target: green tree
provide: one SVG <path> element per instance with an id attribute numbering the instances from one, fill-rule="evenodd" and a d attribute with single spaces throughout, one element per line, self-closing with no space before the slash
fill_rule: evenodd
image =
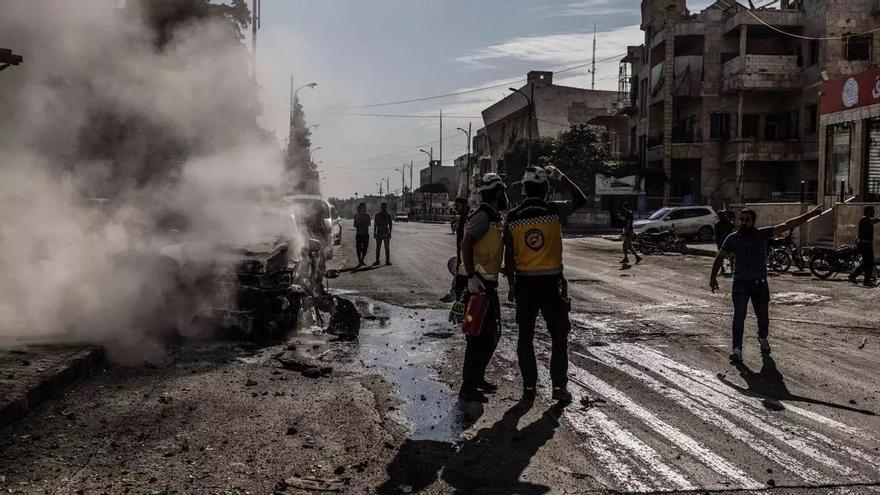
<path id="1" fill-rule="evenodd" d="M 595 194 L 595 177 L 596 173 L 608 175 L 619 173 L 621 169 L 621 164 L 610 152 L 607 135 L 604 131 L 597 131 L 585 124 L 573 125 L 550 142 L 546 153 L 542 154 L 540 161 L 540 165 L 554 165 L 567 175 L 589 196 Z"/>

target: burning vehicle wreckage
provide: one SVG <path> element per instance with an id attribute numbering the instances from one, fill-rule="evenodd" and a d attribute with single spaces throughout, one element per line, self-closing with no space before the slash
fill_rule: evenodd
<path id="1" fill-rule="evenodd" d="M 296 215 L 283 209 L 269 208 L 254 208 L 247 226 L 225 241 L 183 240 L 162 247 L 153 260 L 165 275 L 169 311 L 176 313 L 176 324 L 198 329 L 185 333 L 207 335 L 218 333 L 260 342 L 277 341 L 299 327 L 315 323 L 340 340 L 353 340 L 357 338 L 360 326 L 360 315 L 351 300 L 329 293 L 324 281 L 339 277 L 339 271 L 326 269 L 328 237 L 300 228 Z M 325 328 L 325 313 L 330 315 Z"/>

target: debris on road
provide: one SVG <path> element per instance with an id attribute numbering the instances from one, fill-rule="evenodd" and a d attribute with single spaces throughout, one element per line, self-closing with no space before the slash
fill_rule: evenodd
<path id="1" fill-rule="evenodd" d="M 277 482 L 273 494 L 278 495 L 321 492 L 322 493 L 342 493 L 349 480 L 345 478 L 329 479 L 299 476 L 294 476 Z"/>
<path id="2" fill-rule="evenodd" d="M 859 349 L 863 349 L 865 347 L 867 339 L 865 338 L 867 337 L 863 337 L 858 347 Z"/>

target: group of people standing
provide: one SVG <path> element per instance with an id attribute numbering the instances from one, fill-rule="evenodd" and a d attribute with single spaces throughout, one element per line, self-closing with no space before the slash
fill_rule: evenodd
<path id="1" fill-rule="evenodd" d="M 587 203 L 584 193 L 557 168 L 528 166 L 521 182 L 525 199 L 509 211 L 505 184 L 498 174 L 489 173 L 484 176 L 478 188 L 481 202 L 473 212 L 467 212 L 467 200 L 456 201 L 460 218 L 458 226 L 459 253 L 455 289 L 460 300 L 465 303 L 473 294 L 483 294 L 488 300 L 488 308 L 478 335 L 467 335 L 460 400 L 487 402 L 486 394 L 494 392 L 498 387 L 486 380 L 486 370 L 500 338 L 501 307 L 498 292 L 499 276 L 506 276 L 509 285 L 508 300 L 514 303 L 518 328 L 517 355 L 522 378 L 524 400 L 535 399 L 538 374 L 534 348 L 535 327 L 538 314 L 542 313 L 551 339 L 551 367 L 552 399 L 562 402 L 571 402 L 571 396 L 567 389 L 567 373 L 568 365 L 567 342 L 570 329 L 568 288 L 563 273 L 562 224 L 567 216 Z M 572 200 L 557 202 L 547 201 L 550 180 L 559 181 L 567 188 Z"/>
<path id="2" fill-rule="evenodd" d="M 385 248 L 385 265 L 391 265 L 390 256 L 390 242 L 393 225 L 393 218 L 387 210 L 387 202 L 381 202 L 380 209 L 373 220 L 367 210 L 366 203 L 362 202 L 357 207 L 357 212 L 354 217 L 354 226 L 356 230 L 355 242 L 358 261 L 357 269 L 365 266 L 365 259 L 368 253 L 370 238 L 370 226 L 373 225 L 373 236 L 376 242 L 376 254 L 373 266 L 379 265 L 382 244 Z"/>

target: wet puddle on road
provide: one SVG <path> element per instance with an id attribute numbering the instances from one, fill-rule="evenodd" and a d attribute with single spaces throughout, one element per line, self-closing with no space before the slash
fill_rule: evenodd
<path id="1" fill-rule="evenodd" d="M 417 308 L 406 308 L 359 299 L 358 305 L 362 313 L 367 309 L 367 315 L 362 323 L 359 340 L 359 356 L 366 366 L 378 368 L 387 379 L 396 386 L 403 404 L 395 413 L 395 418 L 411 429 L 410 440 L 430 440 L 454 443 L 459 441 L 462 431 L 466 429 L 467 419 L 473 415 L 458 405 L 455 391 L 442 381 L 437 373 L 437 366 L 446 356 L 451 346 L 451 339 L 460 338 L 456 327 L 447 321 L 448 312 L 444 310 Z"/>

